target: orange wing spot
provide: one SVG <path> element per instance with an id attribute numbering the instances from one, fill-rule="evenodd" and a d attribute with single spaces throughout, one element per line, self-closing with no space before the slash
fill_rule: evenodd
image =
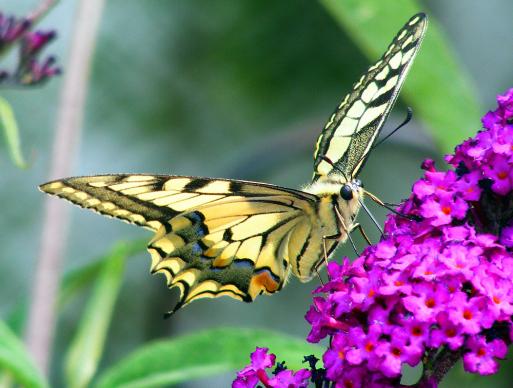
<path id="1" fill-rule="evenodd" d="M 274 293 L 280 289 L 280 283 L 270 271 L 265 269 L 260 272 L 254 275 L 251 280 L 249 288 L 249 293 L 253 299 L 261 293 L 261 291 L 268 293 Z"/>

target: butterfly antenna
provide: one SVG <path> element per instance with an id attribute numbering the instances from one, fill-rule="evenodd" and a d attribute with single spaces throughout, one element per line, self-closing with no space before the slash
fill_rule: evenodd
<path id="1" fill-rule="evenodd" d="M 383 230 L 373 215 L 361 199 L 362 198 L 358 198 L 358 201 L 361 206 L 367 214 L 383 236 L 384 232 Z"/>
<path id="2" fill-rule="evenodd" d="M 400 129 L 406 125 L 410 122 L 413 116 L 413 111 L 411 107 L 407 107 L 407 115 L 403 122 L 399 125 L 390 133 L 371 147 L 371 151 L 372 150 L 376 148 L 389 138 Z"/>
<path id="3" fill-rule="evenodd" d="M 381 206 L 385 208 L 394 214 L 401 217 L 411 220 L 415 220 L 416 219 L 412 217 L 401 213 L 394 209 L 392 206 L 396 206 L 398 205 L 393 205 L 382 201 L 375 195 L 368 191 L 364 189 L 362 189 L 364 193 L 376 203 Z"/>

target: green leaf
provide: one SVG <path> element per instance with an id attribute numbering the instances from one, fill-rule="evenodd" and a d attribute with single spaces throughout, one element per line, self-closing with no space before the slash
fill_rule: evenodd
<path id="1" fill-rule="evenodd" d="M 405 83 L 401 96 L 413 108 L 415 116 L 421 118 L 429 127 L 436 143 L 442 152 L 451 152 L 454 146 L 474 132 L 476 127 L 480 127 L 480 108 L 474 87 L 466 72 L 458 62 L 433 16 L 428 15 L 430 20 L 426 36 L 416 60 Z M 385 1 L 381 0 L 321 0 L 321 2 L 338 23 L 349 33 L 371 61 L 377 60 L 385 50 L 394 35 L 409 18 L 422 9 L 418 1 L 406 0 Z"/>
<path id="2" fill-rule="evenodd" d="M 26 387 L 49 387 L 44 378 L 36 367 L 26 351 L 24 346 L 18 338 L 3 321 L 0 321 L 0 370 L 6 371 L 16 382 Z"/>
<path id="3" fill-rule="evenodd" d="M 270 352 L 276 354 L 278 361 L 285 361 L 290 369 L 298 369 L 306 367 L 302 362 L 304 356 L 313 354 L 319 357 L 322 353 L 321 347 L 307 343 L 304 339 L 295 338 L 285 334 L 265 330 L 233 328 L 217 328 L 168 340 L 158 341 L 147 345 L 137 350 L 101 375 L 97 386 L 102 388 L 115 387 L 119 388 L 152 387 L 165 386 L 229 371 L 234 372 L 250 362 L 250 353 L 254 351 L 257 346 L 265 346 L 270 348 Z"/>
<path id="4" fill-rule="evenodd" d="M 60 287 L 58 303 L 59 307 L 63 306 L 71 300 L 81 291 L 92 283 L 97 279 L 104 266 L 106 261 L 118 254 L 120 249 L 123 249 L 126 256 L 126 258 L 133 256 L 143 251 L 147 244 L 147 239 L 128 242 L 119 242 L 107 253 L 85 265 L 70 271 L 66 273 Z"/>
<path id="5" fill-rule="evenodd" d="M 119 244 L 104 263 L 85 311 L 80 321 L 80 325 L 66 356 L 65 364 L 66 369 L 67 387 L 84 387 L 88 385 L 95 373 L 102 354 L 109 325 L 122 280 L 125 260 L 129 252 L 126 244 Z"/>
<path id="6" fill-rule="evenodd" d="M 147 239 L 130 242 L 118 243 L 106 254 L 98 258 L 91 260 L 91 262 L 70 271 L 65 274 L 61 283 L 58 298 L 58 308 L 61 309 L 92 284 L 99 276 L 106 262 L 111 256 L 115 255 L 121 244 L 123 244 L 127 258 L 135 255 L 143 251 L 147 243 Z M 17 334 L 21 335 L 27 317 L 28 305 L 27 300 L 20 300 L 9 313 L 6 319 L 8 326 Z"/>
<path id="7" fill-rule="evenodd" d="M 26 168 L 27 165 L 22 154 L 19 133 L 17 122 L 11 106 L 8 101 L 1 97 L 0 98 L 0 124 L 3 128 L 8 150 L 14 164 L 20 168 Z"/>

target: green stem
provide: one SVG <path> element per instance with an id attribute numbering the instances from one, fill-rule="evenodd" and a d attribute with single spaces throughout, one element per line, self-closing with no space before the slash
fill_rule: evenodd
<path id="1" fill-rule="evenodd" d="M 428 356 L 428 359 L 424 366 L 424 370 L 423 375 L 417 386 L 423 386 L 429 382 L 433 382 L 440 383 L 445 376 L 460 359 L 463 353 L 461 350 L 457 351 L 452 351 L 444 346 L 438 353 L 430 355 L 433 357 Z"/>
<path id="2" fill-rule="evenodd" d="M 78 5 L 75 21 L 75 26 L 71 43 L 71 50 L 66 67 L 66 73 L 63 82 L 57 116 L 49 178 L 54 179 L 70 175 L 80 140 L 80 134 L 88 85 L 90 65 L 102 12 L 104 0 L 82 0 Z M 28 349 L 43 372 L 48 371 L 56 321 L 55 315 L 60 276 L 69 222 L 69 209 L 66 204 L 48 198 L 45 202 L 45 212 L 42 230 L 40 254 L 37 262 L 26 336 Z"/>

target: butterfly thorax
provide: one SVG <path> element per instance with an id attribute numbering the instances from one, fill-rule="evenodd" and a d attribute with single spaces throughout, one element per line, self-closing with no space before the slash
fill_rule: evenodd
<path id="1" fill-rule="evenodd" d="M 304 262 L 309 262 L 316 261 L 315 269 L 323 265 L 324 261 L 324 245 L 323 240 L 325 241 L 326 253 L 329 256 L 340 242 L 344 242 L 348 239 L 348 234 L 354 226 L 354 220 L 360 208 L 360 202 L 363 198 L 363 190 L 359 180 L 347 181 L 342 175 L 334 174 L 327 176 L 322 176 L 310 185 L 303 188 L 304 191 L 316 195 L 319 199 L 316 214 L 312 215 L 311 222 L 316 225 L 319 232 L 316 240 L 320 243 L 317 247 L 318 252 L 312 252 L 312 257 L 309 261 L 308 257 Z M 307 274 L 311 277 L 313 274 L 313 270 L 303 269 L 299 268 L 298 274 Z M 307 280 L 306 277 L 299 276 L 301 280 Z"/>

